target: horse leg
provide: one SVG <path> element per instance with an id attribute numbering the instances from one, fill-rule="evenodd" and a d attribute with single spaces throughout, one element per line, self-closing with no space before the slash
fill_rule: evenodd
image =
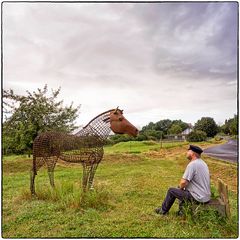
<path id="1" fill-rule="evenodd" d="M 48 171 L 49 181 L 50 179 L 50 185 L 54 188 L 55 187 L 54 180 L 54 171 Z"/>
<path id="2" fill-rule="evenodd" d="M 91 155 L 91 169 L 89 178 L 88 189 L 93 189 L 93 181 L 98 165 L 101 161 L 103 157 L 103 148 L 97 149 L 97 153 L 96 151 L 95 153 Z"/>
<path id="3" fill-rule="evenodd" d="M 35 188 L 35 177 L 37 174 L 37 172 L 44 163 L 43 158 L 39 157 L 37 159 L 34 155 L 33 160 L 33 166 L 30 172 L 30 190 L 32 195 L 36 195 Z"/>
<path id="4" fill-rule="evenodd" d="M 82 184 L 83 192 L 86 192 L 88 184 L 90 171 L 91 171 L 91 166 L 85 163 L 82 163 L 83 167 L 83 173 Z"/>
<path id="5" fill-rule="evenodd" d="M 98 167 L 98 163 L 95 163 L 91 165 L 90 173 L 88 185 L 88 189 L 93 189 L 93 181 L 97 167 Z"/>
<path id="6" fill-rule="evenodd" d="M 36 195 L 35 188 L 35 178 L 36 174 L 34 170 L 32 169 L 30 172 L 30 190 L 32 195 Z"/>
<path id="7" fill-rule="evenodd" d="M 45 159 L 45 160 L 47 164 L 48 169 L 48 173 L 50 182 L 50 184 L 53 188 L 55 187 L 54 180 L 54 170 L 58 157 L 54 156 L 52 156 Z"/>

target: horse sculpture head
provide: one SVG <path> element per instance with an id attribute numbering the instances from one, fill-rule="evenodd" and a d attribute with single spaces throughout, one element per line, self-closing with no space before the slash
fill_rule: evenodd
<path id="1" fill-rule="evenodd" d="M 137 136 L 138 132 L 138 129 L 127 120 L 123 115 L 123 110 L 116 108 L 116 109 L 110 112 L 110 127 L 113 132 L 119 134 L 127 134 L 131 136 Z"/>

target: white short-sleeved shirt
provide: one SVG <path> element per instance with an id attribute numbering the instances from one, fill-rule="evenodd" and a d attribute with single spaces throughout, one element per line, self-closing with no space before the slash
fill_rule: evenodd
<path id="1" fill-rule="evenodd" d="M 182 178 L 188 180 L 189 182 L 187 186 L 186 185 L 186 190 L 188 190 L 194 198 L 195 199 L 200 202 L 207 202 L 209 201 L 211 196 L 210 183 L 210 177 L 209 170 L 207 165 L 203 160 L 199 158 L 190 162 L 187 166 Z"/>

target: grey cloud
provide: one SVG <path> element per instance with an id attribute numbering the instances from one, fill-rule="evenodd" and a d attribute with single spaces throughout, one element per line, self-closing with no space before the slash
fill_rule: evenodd
<path id="1" fill-rule="evenodd" d="M 93 3 L 60 3 L 4 3 L 3 12 L 4 82 L 6 86 L 13 86 L 17 81 L 34 82 L 43 86 L 46 82 L 53 88 L 61 86 L 65 99 L 73 100 L 85 104 L 90 108 L 114 105 L 120 105 L 132 112 L 139 112 L 151 109 L 161 109 L 166 112 L 184 112 L 187 105 L 189 110 L 197 107 L 201 112 L 209 108 L 220 109 L 226 103 L 229 109 L 235 109 L 236 96 L 237 62 L 237 4 L 232 2 L 220 3 L 204 2 L 200 3 L 123 3 L 119 4 L 103 3 L 99 4 Z M 231 101 L 233 106 L 229 107 Z"/>
<path id="2" fill-rule="evenodd" d="M 148 4 L 136 6 L 136 14 L 140 21 L 144 26 L 144 30 L 149 37 L 149 43 L 155 48 L 154 63 L 154 67 L 159 74 L 166 72 L 174 76 L 187 76 L 199 78 L 208 77 L 217 78 L 221 77 L 230 81 L 234 78 L 236 78 L 237 50 L 237 3 L 187 3 L 181 4 L 175 3 L 150 4 L 149 8 L 145 9 Z"/>

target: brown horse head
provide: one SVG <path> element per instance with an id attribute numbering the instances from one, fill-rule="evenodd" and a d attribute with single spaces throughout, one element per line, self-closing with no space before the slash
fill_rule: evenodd
<path id="1" fill-rule="evenodd" d="M 110 112 L 110 127 L 113 132 L 119 134 L 127 134 L 131 136 L 137 136 L 138 132 L 138 129 L 129 122 L 123 115 L 123 110 L 116 108 L 116 109 Z"/>

